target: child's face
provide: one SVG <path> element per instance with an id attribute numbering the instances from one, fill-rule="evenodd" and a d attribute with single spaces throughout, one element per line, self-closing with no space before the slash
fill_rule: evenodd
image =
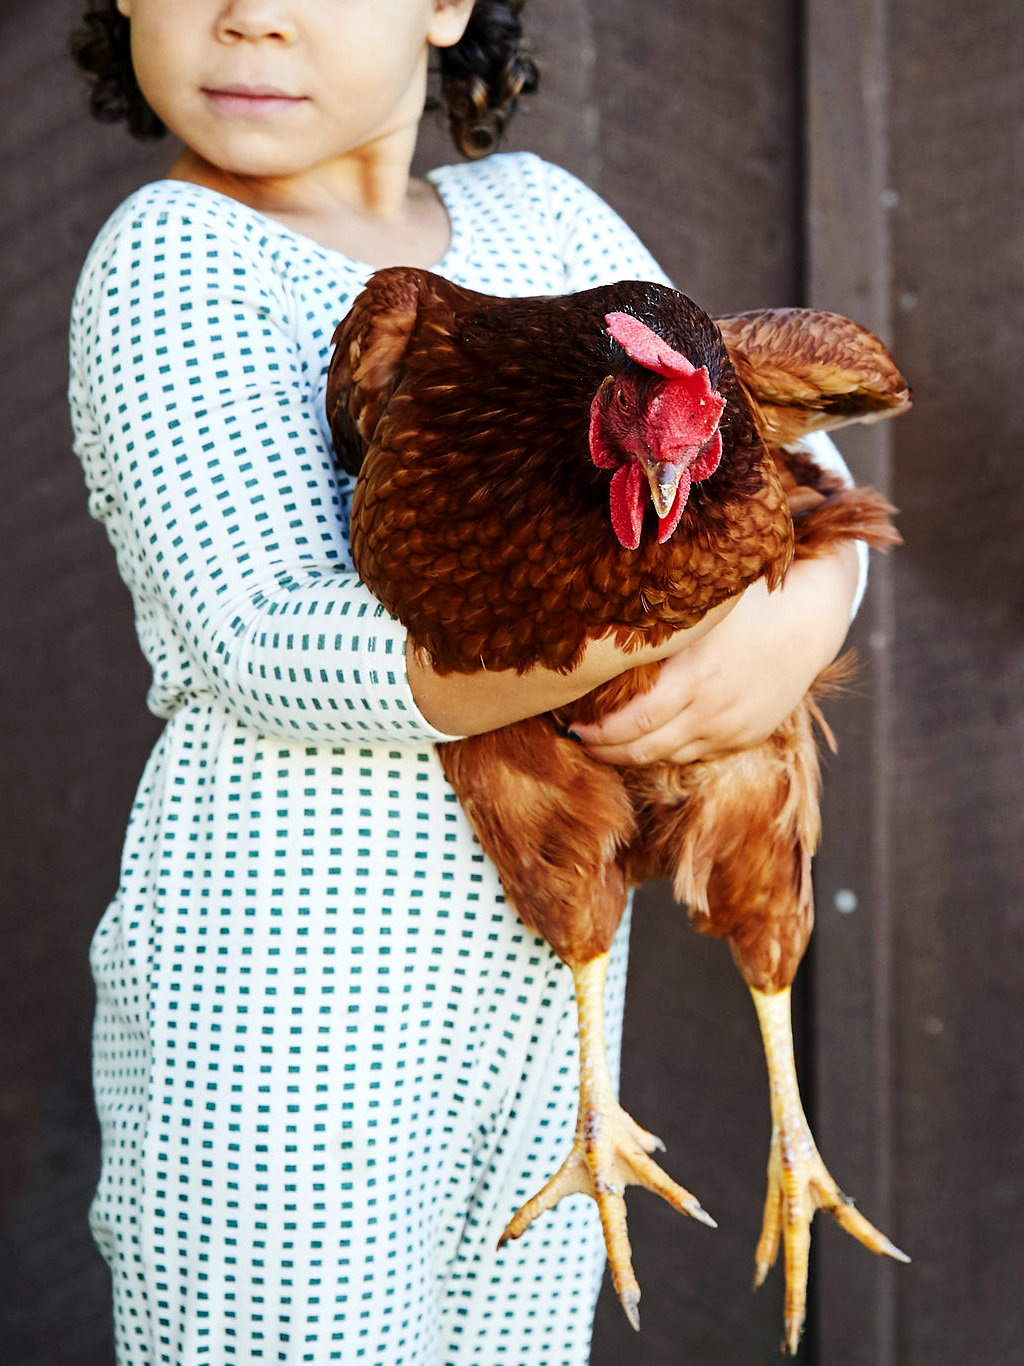
<path id="1" fill-rule="evenodd" d="M 250 177 L 295 176 L 368 149 L 415 128 L 424 110 L 427 44 L 445 45 L 459 39 L 473 0 L 118 0 L 118 7 L 131 21 L 132 57 L 140 87 L 154 111 L 189 148 L 213 166 L 231 174 Z"/>

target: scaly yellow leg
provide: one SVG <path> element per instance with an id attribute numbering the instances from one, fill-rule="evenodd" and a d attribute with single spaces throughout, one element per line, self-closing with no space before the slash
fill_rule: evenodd
<path id="1" fill-rule="evenodd" d="M 633 1270 L 627 1226 L 624 1190 L 627 1185 L 641 1185 L 661 1196 L 677 1210 L 713 1227 L 717 1226 L 694 1196 L 671 1180 L 648 1155 L 664 1148 L 660 1140 L 640 1127 L 619 1105 L 609 1073 L 604 1036 L 604 992 L 609 958 L 607 953 L 573 969 L 579 1021 L 580 1075 L 578 1118 L 574 1143 L 569 1156 L 543 1189 L 517 1211 L 499 1239 L 499 1246 L 521 1235 L 538 1215 L 553 1208 L 565 1196 L 576 1192 L 590 1195 L 598 1204 L 613 1284 L 631 1325 L 638 1330 L 640 1289 Z"/>
<path id="2" fill-rule="evenodd" d="M 761 1285 L 775 1261 L 781 1234 L 784 1249 L 786 1342 L 782 1345 L 791 1353 L 796 1352 L 805 1316 L 811 1221 L 817 1208 L 827 1210 L 844 1229 L 873 1251 L 907 1263 L 910 1259 L 854 1208 L 853 1204 L 839 1189 L 818 1153 L 799 1095 L 792 1039 L 790 989 L 768 994 L 751 988 L 763 1039 L 769 1075 L 771 1115 L 773 1127 L 768 1167 L 768 1189 L 761 1232 L 756 1251 L 755 1289 Z"/>

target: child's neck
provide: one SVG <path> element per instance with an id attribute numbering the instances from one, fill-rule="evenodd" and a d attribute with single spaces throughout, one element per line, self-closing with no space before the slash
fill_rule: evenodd
<path id="1" fill-rule="evenodd" d="M 208 187 L 237 200 L 334 251 L 374 266 L 402 264 L 429 267 L 439 262 L 450 241 L 450 226 L 445 207 L 430 183 L 410 178 L 411 147 L 407 156 L 355 160 L 336 165 L 320 173 L 311 172 L 299 176 L 265 177 L 239 176 L 212 165 L 185 148 L 172 167 L 168 176 Z"/>

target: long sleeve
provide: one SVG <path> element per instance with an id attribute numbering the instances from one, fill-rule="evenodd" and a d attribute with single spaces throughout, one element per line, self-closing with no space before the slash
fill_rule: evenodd
<path id="1" fill-rule="evenodd" d="M 652 280 L 667 284 L 672 283 L 641 240 L 616 212 L 586 185 L 563 169 L 550 163 L 539 163 L 550 221 L 554 226 L 556 252 L 565 269 L 565 288 L 571 292 L 624 279 Z"/>
<path id="2" fill-rule="evenodd" d="M 288 738 L 337 743 L 355 737 L 418 744 L 440 737 L 415 708 L 405 675 L 405 630 L 383 610 L 353 572 L 347 541 L 346 499 L 333 466 L 322 411 L 322 377 L 328 346 L 314 365 L 285 270 L 264 263 L 249 225 L 231 215 L 129 206 L 100 237 L 83 273 L 73 312 L 71 400 L 77 448 L 89 482 L 91 512 L 105 523 L 135 605 L 140 641 L 154 669 L 151 708 L 166 716 L 186 699 L 210 692 L 235 716 L 258 730 Z M 343 315 L 348 300 L 338 297 L 336 317 Z"/>
<path id="3" fill-rule="evenodd" d="M 849 486 L 853 485 L 853 477 L 837 446 L 827 432 L 815 432 L 804 437 L 801 444 L 812 455 L 819 466 L 837 475 Z M 858 554 L 859 570 L 858 580 L 850 610 L 850 622 L 856 616 L 864 597 L 867 587 L 870 552 L 866 541 L 855 541 L 855 546 Z"/>

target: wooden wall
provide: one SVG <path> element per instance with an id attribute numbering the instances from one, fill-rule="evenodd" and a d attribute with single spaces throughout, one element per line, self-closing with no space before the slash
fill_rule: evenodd
<path id="1" fill-rule="evenodd" d="M 513 127 L 512 145 L 533 148 L 580 173 L 631 221 L 680 284 L 713 311 L 803 301 L 848 312 L 885 334 L 916 389 L 912 415 L 843 443 L 858 472 L 892 491 L 907 545 L 873 570 L 870 595 L 854 628 L 865 666 L 855 691 L 830 709 L 844 748 L 828 771 L 825 845 L 818 862 L 819 927 L 801 979 L 801 1064 L 819 1144 L 836 1177 L 915 1259 L 909 1268 L 878 1262 L 831 1227 L 816 1224 L 811 1316 L 802 1356 L 815 1366 L 1010 1366 L 1024 1359 L 1024 388 L 1024 10 L 1018 0 L 847 0 L 721 0 L 714 8 L 672 0 L 530 0 L 528 10 L 545 72 L 543 92 Z M 110 1366 L 106 1274 L 84 1226 L 98 1155 L 87 1076 L 91 996 L 85 954 L 92 929 L 112 890 L 128 800 L 157 725 L 143 710 L 145 683 L 126 598 L 101 531 L 88 521 L 64 406 L 66 317 L 75 275 L 93 234 L 122 195 L 163 168 L 167 153 L 91 123 L 63 52 L 74 3 L 12 0 L 4 16 L 0 61 L 4 172 L 2 438 L 9 493 L 0 505 L 4 555 L 2 656 L 5 780 L 0 795 L 3 954 L 0 1030 L 0 1360 L 13 1366 Z M 773 1360 L 781 1326 L 780 1273 L 754 1298 L 749 1291 L 769 1132 L 764 1067 L 748 997 L 722 946 L 697 939 L 659 889 L 648 890 L 636 914 L 624 1064 L 624 1100 L 668 1142 L 667 1165 L 719 1219 L 716 1233 L 680 1219 L 647 1194 L 633 1193 L 630 1222 L 644 1295 L 642 1335 L 634 1337 L 610 1297 L 600 1305 L 593 1365 L 718 1366 Z M 448 155 L 436 129 L 426 135 L 423 159 Z"/>

